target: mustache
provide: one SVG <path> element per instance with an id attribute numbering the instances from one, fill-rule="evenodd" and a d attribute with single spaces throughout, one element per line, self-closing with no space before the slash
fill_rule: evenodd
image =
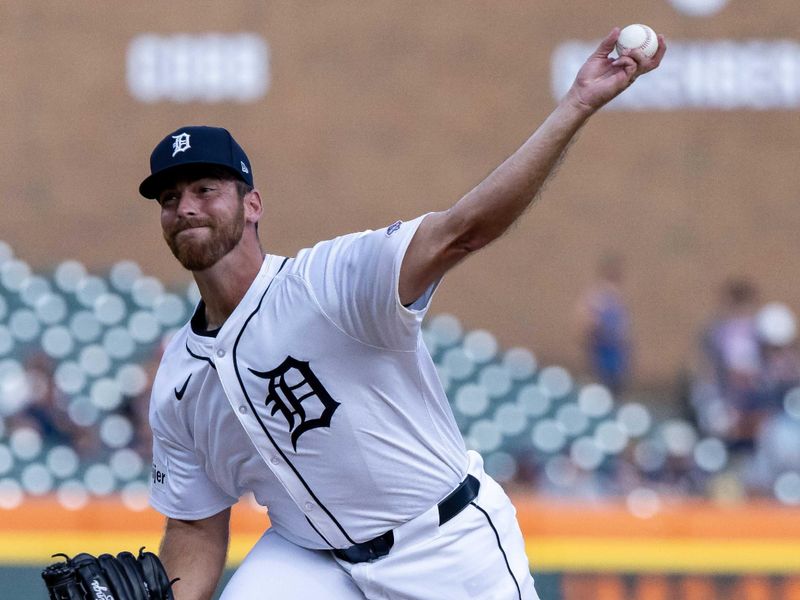
<path id="1" fill-rule="evenodd" d="M 208 226 L 212 225 L 212 223 L 209 219 L 195 218 L 190 217 L 179 221 L 171 230 L 171 235 L 175 235 L 180 232 L 192 228 Z"/>

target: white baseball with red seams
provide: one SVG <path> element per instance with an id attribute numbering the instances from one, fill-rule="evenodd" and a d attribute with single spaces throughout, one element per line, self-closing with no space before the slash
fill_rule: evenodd
<path id="1" fill-rule="evenodd" d="M 658 49 L 658 39 L 654 30 L 647 25 L 639 24 L 632 24 L 622 29 L 616 44 L 616 50 L 620 56 L 631 50 L 637 49 L 642 51 L 645 56 L 650 57 L 654 56 Z"/>

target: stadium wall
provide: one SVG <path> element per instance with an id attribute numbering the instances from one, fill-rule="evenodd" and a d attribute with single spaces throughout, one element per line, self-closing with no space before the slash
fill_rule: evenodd
<path id="1" fill-rule="evenodd" d="M 796 47 L 798 7 L 795 1 L 730 2 L 715 15 L 699 18 L 680 13 L 669 0 L 600 2 L 557 1 L 427 2 L 261 2 L 240 0 L 202 6 L 183 0 L 168 3 L 26 2 L 3 2 L 0 55 L 4 76 L 0 116 L 6 151 L 0 169 L 4 187 L 2 236 L 39 271 L 53 267 L 61 258 L 74 257 L 99 270 L 124 257 L 138 261 L 147 272 L 174 283 L 187 281 L 161 242 L 155 206 L 136 196 L 152 145 L 165 133 L 185 124 L 208 123 L 229 126 L 249 152 L 268 207 L 262 231 L 269 250 L 288 255 L 317 240 L 448 207 L 520 144 L 553 105 L 553 63 L 556 51 L 570 41 L 593 43 L 613 25 L 641 20 L 666 33 L 671 43 L 786 41 L 788 58 L 774 60 L 790 85 L 800 80 L 791 49 Z M 722 109 L 672 106 L 659 110 L 609 110 L 590 124 L 533 213 L 505 239 L 454 272 L 437 296 L 437 309 L 458 314 L 469 327 L 496 331 L 503 346 L 531 345 L 543 359 L 580 368 L 580 355 L 571 331 L 574 301 L 591 278 L 597 256 L 612 249 L 627 256 L 627 288 L 633 308 L 639 381 L 652 384 L 670 382 L 687 361 L 697 329 L 713 304 L 716 285 L 730 274 L 750 274 L 766 297 L 800 307 L 797 192 L 796 171 L 797 114 L 788 107 Z M 251 33 L 266 43 L 267 63 L 260 94 L 216 103 L 211 99 L 180 102 L 137 96 L 129 78 L 132 47 L 143 36 L 205 35 Z"/>
<path id="2" fill-rule="evenodd" d="M 601 505 L 514 498 L 540 596 L 549 600 L 668 600 L 798 600 L 800 596 L 800 527 L 795 510 L 766 503 L 724 507 L 685 501 L 667 504 L 657 514 L 645 519 L 635 517 L 623 505 L 612 503 Z M 4 513 L 4 530 L 0 545 L 0 583 L 10 598 L 45 598 L 39 572 L 55 553 L 136 551 L 141 545 L 157 549 L 163 518 L 152 510 L 130 511 L 115 497 L 95 502 L 70 512 L 51 499 L 37 498 Z M 268 525 L 265 513 L 244 501 L 233 509 L 229 568 L 235 568 Z"/>

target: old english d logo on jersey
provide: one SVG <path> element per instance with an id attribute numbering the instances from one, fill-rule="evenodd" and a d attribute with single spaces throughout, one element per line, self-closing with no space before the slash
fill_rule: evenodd
<path id="1" fill-rule="evenodd" d="M 321 427 L 330 428 L 331 419 L 340 403 L 334 400 L 322 385 L 311 369 L 308 362 L 301 361 L 289 356 L 277 368 L 263 372 L 249 369 L 256 376 L 268 381 L 265 402 L 268 409 L 272 403 L 271 415 L 281 414 L 286 420 L 294 449 L 297 450 L 298 441 L 301 435 L 308 431 Z"/>

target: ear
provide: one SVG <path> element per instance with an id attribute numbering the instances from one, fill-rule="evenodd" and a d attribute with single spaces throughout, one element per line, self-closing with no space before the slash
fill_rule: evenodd
<path id="1" fill-rule="evenodd" d="M 263 206 L 262 199 L 258 190 L 254 188 L 254 189 L 245 195 L 243 199 L 244 205 L 246 222 L 256 224 L 260 219 L 263 213 Z"/>

